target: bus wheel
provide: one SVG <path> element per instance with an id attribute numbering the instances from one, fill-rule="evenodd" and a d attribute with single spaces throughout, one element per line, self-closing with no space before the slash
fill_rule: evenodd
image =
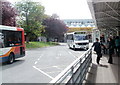
<path id="1" fill-rule="evenodd" d="M 71 49 L 70 45 L 68 45 L 69 49 Z"/>
<path id="2" fill-rule="evenodd" d="M 73 50 L 76 51 L 75 45 L 74 47 L 73 45 Z"/>
<path id="3" fill-rule="evenodd" d="M 87 51 L 89 48 L 84 49 Z"/>
<path id="4" fill-rule="evenodd" d="M 8 63 L 11 64 L 14 62 L 14 54 L 12 52 L 9 56 L 9 58 Z"/>

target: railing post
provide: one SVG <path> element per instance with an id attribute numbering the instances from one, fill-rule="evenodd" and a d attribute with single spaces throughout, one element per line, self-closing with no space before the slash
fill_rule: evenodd
<path id="1" fill-rule="evenodd" d="M 81 66 L 82 58 L 81 60 L 81 57 L 79 61 L 80 63 L 80 68 Z M 80 79 L 79 83 L 81 80 L 81 70 L 79 74 L 80 78 Z"/>
<path id="2" fill-rule="evenodd" d="M 90 57 L 91 61 L 90 61 L 92 64 L 92 47 L 90 50 Z"/>
<path id="3" fill-rule="evenodd" d="M 71 83 L 74 83 L 74 67 L 72 65 L 71 70 L 71 77 L 72 75 Z"/>

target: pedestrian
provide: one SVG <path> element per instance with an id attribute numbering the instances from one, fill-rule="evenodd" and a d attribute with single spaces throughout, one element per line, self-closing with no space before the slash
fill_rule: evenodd
<path id="1" fill-rule="evenodd" d="M 105 42 L 100 41 L 101 45 L 102 53 L 107 54 L 107 49 L 105 43 Z"/>
<path id="2" fill-rule="evenodd" d="M 120 55 L 120 39 L 118 35 L 115 40 L 116 53 L 119 58 Z"/>
<path id="3" fill-rule="evenodd" d="M 94 47 L 94 51 L 96 52 L 97 56 L 97 57 L 96 61 L 99 66 L 100 57 L 101 58 L 102 57 L 101 48 L 101 43 L 100 43 L 98 38 L 96 38 L 96 42 L 93 43 L 92 47 Z"/>
<path id="4" fill-rule="evenodd" d="M 108 63 L 113 64 L 113 62 L 112 55 L 114 54 L 114 50 L 115 44 L 114 46 L 114 41 L 111 37 L 107 40 L 109 41 L 108 44 L 109 56 Z"/>

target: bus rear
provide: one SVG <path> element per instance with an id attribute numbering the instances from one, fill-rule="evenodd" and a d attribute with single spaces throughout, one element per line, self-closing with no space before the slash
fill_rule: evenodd
<path id="1" fill-rule="evenodd" d="M 13 63 L 16 58 L 19 58 L 25 56 L 25 43 L 24 39 L 25 41 L 24 36 L 24 29 L 15 27 L 4 26 L 0 25 L 0 59 L 1 61 L 0 62 L 4 62 Z"/>

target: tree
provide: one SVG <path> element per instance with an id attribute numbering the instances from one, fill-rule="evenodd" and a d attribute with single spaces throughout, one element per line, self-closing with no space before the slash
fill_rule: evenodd
<path id="1" fill-rule="evenodd" d="M 52 14 L 51 18 L 58 19 L 59 19 L 59 16 L 56 14 Z"/>
<path id="2" fill-rule="evenodd" d="M 46 34 L 47 39 L 52 39 L 50 38 L 54 39 L 57 39 L 58 41 L 63 40 L 64 34 L 67 30 L 67 28 L 63 21 L 61 21 L 61 20 L 50 17 L 51 18 L 47 18 L 43 21 L 43 25 L 45 25 L 45 32 L 42 33 Z"/>
<path id="3" fill-rule="evenodd" d="M 42 31 L 44 30 L 44 26 L 42 25 L 42 21 L 46 16 L 44 13 L 44 8 L 41 4 L 37 2 L 33 2 L 29 0 L 23 0 L 21 1 L 17 3 L 16 2 L 16 6 L 20 14 L 18 23 L 19 25 L 20 26 L 24 28 L 27 35 L 26 34 L 27 38 L 27 42 L 29 42 L 29 39 L 34 40 L 39 36 L 40 36 Z"/>
<path id="4" fill-rule="evenodd" d="M 16 10 L 10 2 L 6 1 L 4 2 L 0 1 L 0 2 L 2 6 L 2 10 L 1 8 L 2 12 L 2 25 L 11 26 L 16 26 L 16 21 L 17 11 Z"/>

